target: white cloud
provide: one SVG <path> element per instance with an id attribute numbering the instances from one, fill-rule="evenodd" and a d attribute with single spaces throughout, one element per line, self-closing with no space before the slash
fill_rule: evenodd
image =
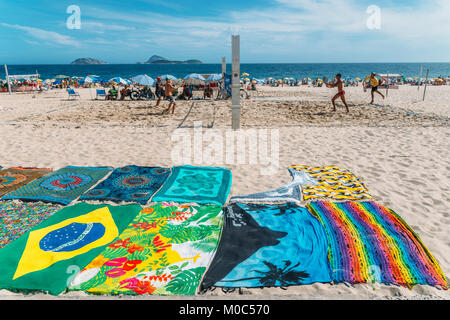
<path id="1" fill-rule="evenodd" d="M 176 50 L 180 56 L 172 58 L 184 58 L 185 51 L 200 53 L 202 49 L 208 51 L 208 57 L 228 49 L 232 30 L 238 29 L 242 40 L 243 57 L 246 49 L 249 56 L 267 56 L 269 52 L 273 58 L 282 57 L 292 60 L 303 53 L 311 58 L 318 57 L 323 60 L 368 61 L 372 59 L 379 61 L 392 61 L 390 57 L 400 57 L 399 53 L 393 54 L 392 50 L 404 50 L 404 60 L 431 57 L 433 46 L 442 51 L 450 49 L 450 43 L 444 41 L 449 30 L 450 0 L 430 0 L 419 7 L 390 3 L 389 7 L 381 7 L 381 30 L 368 30 L 366 23 L 369 16 L 366 12 L 368 5 L 356 0 L 276 0 L 279 5 L 248 10 L 235 11 L 231 9 L 218 16 L 196 17 L 166 15 L 148 11 L 124 12 L 89 7 L 84 9 L 84 13 L 89 17 L 88 28 L 97 32 L 124 31 L 130 28 L 134 31 L 124 35 L 120 38 L 125 41 L 132 38 L 141 39 L 142 46 L 146 47 L 149 43 L 168 50 Z"/>
<path id="2" fill-rule="evenodd" d="M 134 27 L 125 26 L 109 23 L 105 23 L 90 21 L 83 21 L 81 25 L 82 30 L 86 30 L 89 32 L 98 33 L 102 34 L 109 31 L 124 32 L 136 30 L 136 28 Z"/>
<path id="3" fill-rule="evenodd" d="M 23 26 L 15 24 L 13 25 L 5 23 L 1 23 L 2 26 L 14 29 L 25 31 L 30 37 L 41 40 L 47 41 L 47 42 L 61 45 L 76 46 L 76 47 L 80 45 L 78 41 L 77 41 L 71 37 L 54 32 L 32 27 Z"/>

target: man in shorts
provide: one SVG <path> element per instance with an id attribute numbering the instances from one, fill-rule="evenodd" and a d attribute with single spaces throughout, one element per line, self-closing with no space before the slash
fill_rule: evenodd
<path id="1" fill-rule="evenodd" d="M 371 89 L 371 100 L 370 104 L 373 104 L 374 102 L 374 94 L 375 92 L 382 96 L 384 100 L 385 98 L 385 97 L 382 93 L 378 91 L 379 83 L 380 85 L 378 78 L 377 80 L 376 75 L 375 73 L 371 73 L 371 75 L 369 75 L 364 79 L 363 84 L 364 91 L 366 91 L 365 85 L 366 81 L 368 81 L 369 79 L 372 88 Z"/>
<path id="2" fill-rule="evenodd" d="M 337 74 L 336 76 L 336 80 L 338 80 L 333 84 L 327 84 L 327 87 L 332 88 L 337 87 L 338 89 L 338 93 L 332 98 L 333 110 L 335 113 L 336 111 L 336 106 L 335 101 L 340 97 L 346 108 L 348 114 L 349 110 L 349 108 L 346 102 L 345 95 L 346 92 L 343 89 L 343 83 L 341 79 L 341 74 Z"/>
<path id="3" fill-rule="evenodd" d="M 173 86 L 171 80 L 169 79 L 167 79 L 165 87 L 165 96 L 168 101 L 169 99 L 169 105 L 167 110 L 165 111 L 169 114 L 172 107 L 172 114 L 174 114 L 176 106 L 176 103 L 175 98 L 173 95 L 173 91 L 177 89 L 177 87 Z"/>

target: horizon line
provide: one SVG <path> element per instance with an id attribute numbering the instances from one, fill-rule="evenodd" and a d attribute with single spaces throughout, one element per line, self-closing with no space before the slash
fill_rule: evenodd
<path id="1" fill-rule="evenodd" d="M 422 64 L 445 63 L 450 63 L 450 61 L 436 61 L 430 62 L 422 61 L 404 62 L 400 62 L 390 61 L 388 62 L 242 62 L 239 64 L 303 64 L 417 64 L 424 63 Z M 155 66 L 180 65 L 221 65 L 221 63 L 217 63 L 207 62 L 208 63 L 194 64 L 150 64 L 128 63 L 118 63 L 96 64 L 83 64 L 59 63 L 27 63 L 23 64 L 7 63 L 1 63 L 2 66 L 6 65 L 17 66 L 25 66 L 50 65 L 73 66 L 98 66 L 121 65 L 151 65 Z M 227 63 L 226 65 L 231 65 L 231 63 Z"/>

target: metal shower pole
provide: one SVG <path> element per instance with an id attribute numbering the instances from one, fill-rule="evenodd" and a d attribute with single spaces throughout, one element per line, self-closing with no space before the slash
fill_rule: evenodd
<path id="1" fill-rule="evenodd" d="M 232 90 L 232 104 L 231 108 L 232 112 L 232 129 L 236 130 L 240 129 L 240 113 L 241 109 L 240 100 L 240 35 L 233 35 L 232 38 L 232 86 L 231 84 Z"/>

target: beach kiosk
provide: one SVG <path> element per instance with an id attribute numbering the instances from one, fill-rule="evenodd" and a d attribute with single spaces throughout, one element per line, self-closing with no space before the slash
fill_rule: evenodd
<path id="1" fill-rule="evenodd" d="M 6 63 L 4 66 L 5 68 L 5 72 L 8 89 L 9 94 L 11 94 L 12 89 L 11 88 L 11 81 L 20 80 L 30 80 L 35 79 L 36 83 L 38 78 L 39 79 L 40 76 L 41 75 L 36 72 L 35 74 L 23 75 L 9 75 Z"/>
<path id="2" fill-rule="evenodd" d="M 390 85 L 394 84 L 395 85 L 402 84 L 404 81 L 404 76 L 400 74 L 379 74 L 379 76 L 387 80 Z"/>

